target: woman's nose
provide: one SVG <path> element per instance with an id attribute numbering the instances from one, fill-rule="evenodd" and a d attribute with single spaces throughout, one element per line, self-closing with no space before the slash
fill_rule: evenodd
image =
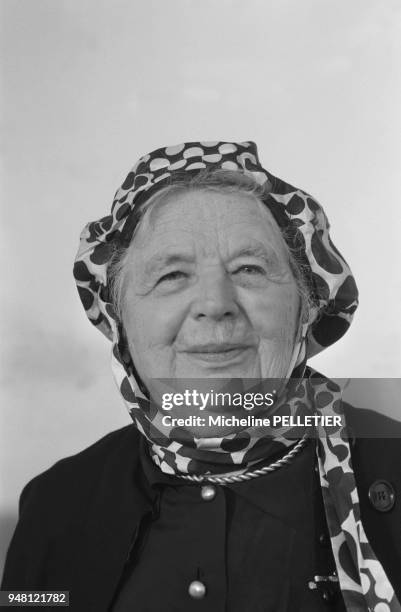
<path id="1" fill-rule="evenodd" d="M 209 270 L 199 279 L 199 281 L 196 286 L 195 293 L 192 305 L 192 315 L 198 319 L 204 317 L 216 320 L 227 318 L 233 318 L 237 316 L 239 309 L 236 298 L 236 291 L 230 278 L 224 270 Z"/>

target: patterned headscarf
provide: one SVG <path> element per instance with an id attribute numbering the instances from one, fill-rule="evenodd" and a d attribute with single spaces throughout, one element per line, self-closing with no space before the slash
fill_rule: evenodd
<path id="1" fill-rule="evenodd" d="M 357 288 L 349 267 L 330 239 L 328 220 L 321 206 L 313 197 L 272 175 L 261 166 L 254 142 L 231 143 L 219 142 L 193 142 L 159 149 L 141 158 L 129 173 L 115 195 L 110 214 L 86 225 L 81 235 L 74 273 L 80 297 L 89 320 L 112 341 L 112 364 L 114 376 L 135 425 L 148 440 L 153 459 L 163 472 L 174 474 L 241 473 L 280 447 L 288 446 L 294 442 L 279 434 L 272 443 L 259 427 L 249 427 L 239 432 L 220 437 L 196 439 L 189 431 L 163 425 L 160 412 L 150 401 L 123 342 L 122 329 L 111 300 L 109 282 L 109 267 L 117 247 L 128 244 L 139 217 L 138 212 L 143 204 L 158 191 L 169 185 L 176 173 L 221 170 L 240 172 L 265 187 L 268 194 L 263 200 L 280 227 L 286 230 L 283 235 L 300 254 L 306 268 L 314 306 L 310 309 L 308 321 L 303 324 L 291 360 L 290 379 L 275 409 L 291 414 L 342 414 L 341 391 L 336 384 L 315 374 L 309 367 L 305 371 L 306 360 L 342 337 L 350 325 L 357 303 Z M 352 467 L 350 450 L 345 432 L 337 431 L 336 445 L 322 427 L 317 447 L 321 486 L 339 581 L 348 610 L 376 610 L 381 612 L 401 610 L 389 581 L 369 544 L 361 522 L 358 495 Z M 290 383 L 294 377 L 305 376 L 298 385 Z"/>

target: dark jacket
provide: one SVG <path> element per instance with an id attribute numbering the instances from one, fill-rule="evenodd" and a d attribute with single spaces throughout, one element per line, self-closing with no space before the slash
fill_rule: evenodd
<path id="1" fill-rule="evenodd" d="M 19 522 L 9 548 L 1 589 L 6 590 L 66 590 L 74 593 L 74 600 L 69 608 L 75 612 L 106 612 L 111 602 L 137 534 L 140 518 L 150 510 L 151 501 L 139 467 L 139 445 L 140 435 L 132 424 L 111 433 L 77 455 L 62 460 L 27 484 L 21 495 Z M 347 407 L 347 421 L 355 437 L 351 439 L 352 459 L 359 495 L 363 525 L 375 553 L 385 570 L 400 600 L 401 594 L 401 423 L 369 411 Z M 383 511 L 372 495 L 372 485 L 378 481 L 386 481 L 395 492 L 395 503 L 389 511 Z M 380 438 L 367 438 L 358 436 L 373 435 L 374 431 Z"/>

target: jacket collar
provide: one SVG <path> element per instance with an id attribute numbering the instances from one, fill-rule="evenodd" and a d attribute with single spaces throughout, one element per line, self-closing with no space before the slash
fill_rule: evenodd
<path id="1" fill-rule="evenodd" d="M 260 477 L 239 483 L 227 485 L 226 487 L 250 503 L 284 524 L 298 527 L 305 520 L 312 497 L 313 489 L 313 468 L 316 456 L 315 445 L 315 440 L 309 440 L 307 444 L 289 465 L 285 465 L 277 470 Z M 188 486 L 201 487 L 201 484 L 191 483 L 182 479 L 163 473 L 154 463 L 148 453 L 146 440 L 142 438 L 140 444 L 140 466 L 150 488 L 155 494 L 163 485 L 176 486 Z M 288 449 L 278 455 L 269 458 L 266 464 L 268 465 L 279 459 Z M 296 508 L 288 499 L 288 491 L 291 491 L 292 499 L 297 499 Z"/>

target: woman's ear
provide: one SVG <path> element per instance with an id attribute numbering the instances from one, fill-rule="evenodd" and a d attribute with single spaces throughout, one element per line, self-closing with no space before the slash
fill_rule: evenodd
<path id="1" fill-rule="evenodd" d="M 119 349 L 120 355 L 124 363 L 124 365 L 129 366 L 133 365 L 132 360 L 130 353 L 129 348 L 127 337 L 124 328 L 121 322 L 119 325 Z"/>
<path id="2" fill-rule="evenodd" d="M 119 331 L 119 338 L 118 345 L 119 353 L 124 365 L 125 369 L 128 373 L 132 374 L 137 382 L 140 389 L 144 396 L 150 399 L 150 395 L 148 390 L 146 386 L 141 379 L 135 367 L 129 348 L 128 340 L 122 323 L 120 322 L 118 327 Z"/>

